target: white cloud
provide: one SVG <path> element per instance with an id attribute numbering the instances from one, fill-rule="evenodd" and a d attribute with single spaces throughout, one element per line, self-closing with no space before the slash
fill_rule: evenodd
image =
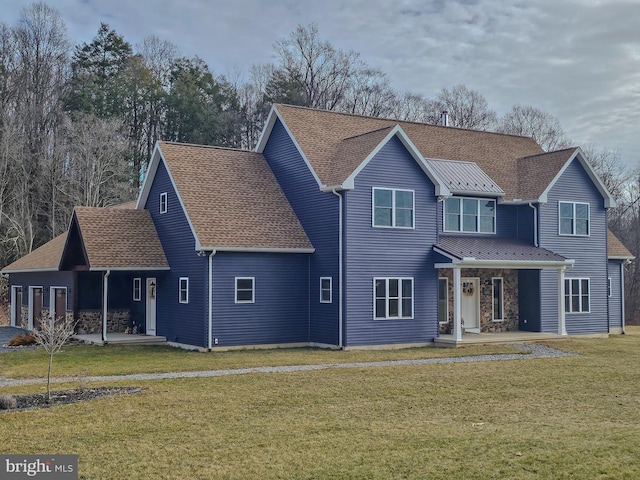
<path id="1" fill-rule="evenodd" d="M 91 41 L 101 22 L 106 22 L 133 44 L 152 34 L 175 43 L 184 55 L 202 57 L 216 73 L 228 73 L 237 67 L 272 60 L 272 44 L 287 35 L 299 24 L 317 23 L 322 36 L 341 49 L 359 51 L 365 61 L 386 71 L 395 87 L 432 97 L 442 88 L 462 83 L 483 93 L 491 106 L 501 114 L 515 104 L 531 104 L 558 117 L 567 132 L 577 143 L 592 142 L 621 150 L 623 159 L 634 164 L 640 162 L 640 136 L 635 131 L 640 123 L 640 35 L 637 28 L 640 6 L 637 0 L 429 0 L 325 0 L 321 2 L 306 0 L 236 0 L 232 2 L 197 0 L 113 0 L 106 2 L 91 0 L 57 0 L 55 4 L 68 26 L 73 44 Z M 21 7 L 32 3 L 24 0 L 0 0 L 4 22 L 14 24 Z"/>

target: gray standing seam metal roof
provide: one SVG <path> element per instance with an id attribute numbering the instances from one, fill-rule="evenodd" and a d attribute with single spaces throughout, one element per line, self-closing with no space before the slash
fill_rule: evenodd
<path id="1" fill-rule="evenodd" d="M 484 238 L 461 236 L 441 236 L 436 247 L 459 259 L 468 258 L 474 258 L 478 260 L 528 261 L 555 262 L 561 262 L 566 260 L 566 258 L 543 248 L 533 246 L 525 242 L 506 238 Z"/>
<path id="2" fill-rule="evenodd" d="M 455 194 L 488 194 L 501 196 L 505 193 L 475 162 L 461 161 L 454 161 L 438 159 L 425 159 L 431 165 L 435 171 L 439 179 Z"/>

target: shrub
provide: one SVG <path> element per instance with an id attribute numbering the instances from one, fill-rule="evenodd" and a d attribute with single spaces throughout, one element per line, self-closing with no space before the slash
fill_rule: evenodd
<path id="1" fill-rule="evenodd" d="M 37 344 L 36 343 L 37 340 L 35 334 L 18 334 L 11 338 L 8 343 L 9 346 L 25 346 Z"/>
<path id="2" fill-rule="evenodd" d="M 0 410 L 8 410 L 17 408 L 17 402 L 15 398 L 11 396 L 5 395 L 1 395 L 0 398 Z"/>

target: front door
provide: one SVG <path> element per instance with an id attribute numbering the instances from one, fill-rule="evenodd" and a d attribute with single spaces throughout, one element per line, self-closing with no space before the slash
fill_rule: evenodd
<path id="1" fill-rule="evenodd" d="M 29 312 L 29 325 L 30 329 L 39 329 L 42 312 L 42 291 L 43 291 L 42 287 L 30 287 Z"/>
<path id="2" fill-rule="evenodd" d="M 22 286 L 12 286 L 11 311 L 11 319 L 10 326 L 21 327 L 22 303 Z"/>
<path id="3" fill-rule="evenodd" d="M 155 278 L 146 278 L 146 334 L 151 335 L 156 335 L 156 298 L 157 284 Z"/>
<path id="4" fill-rule="evenodd" d="M 465 332 L 480 333 L 480 323 L 479 288 L 479 278 L 461 278 L 462 289 L 461 302 L 461 315 Z"/>

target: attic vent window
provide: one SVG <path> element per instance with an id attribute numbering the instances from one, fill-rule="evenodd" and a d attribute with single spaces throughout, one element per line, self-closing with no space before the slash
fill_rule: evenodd
<path id="1" fill-rule="evenodd" d="M 162 214 L 167 213 L 168 201 L 166 192 L 164 192 L 160 194 L 159 201 L 159 212 Z"/>

